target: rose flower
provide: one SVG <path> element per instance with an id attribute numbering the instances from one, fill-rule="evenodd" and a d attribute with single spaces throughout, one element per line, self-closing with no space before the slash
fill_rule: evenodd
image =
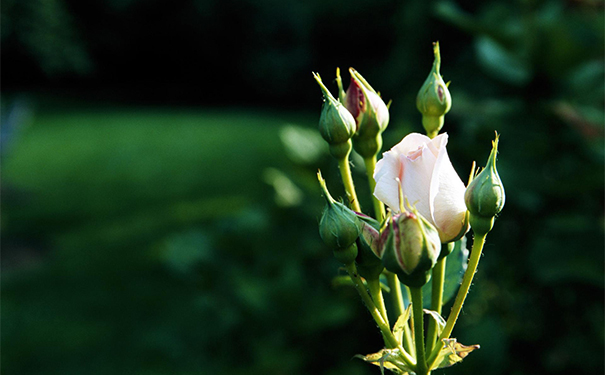
<path id="1" fill-rule="evenodd" d="M 374 195 L 396 213 L 400 212 L 400 187 L 405 198 L 432 224 L 437 228 L 442 243 L 447 243 L 458 239 L 468 231 L 467 209 L 464 200 L 465 188 L 464 184 L 454 169 L 448 156 L 446 146 L 448 139 L 447 133 L 441 134 L 433 139 L 418 133 L 411 133 L 389 151 L 383 154 L 383 158 L 377 163 L 374 175 L 376 183 Z"/>

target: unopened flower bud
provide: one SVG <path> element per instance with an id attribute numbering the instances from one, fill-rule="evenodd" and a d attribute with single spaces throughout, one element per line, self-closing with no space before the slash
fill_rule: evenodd
<path id="1" fill-rule="evenodd" d="M 470 223 L 475 233 L 479 233 L 486 234 L 491 230 L 495 216 L 500 213 L 505 203 L 505 191 L 496 167 L 496 160 L 499 137 L 497 134 L 495 139 L 492 143 L 492 150 L 488 159 L 486 167 L 474 178 L 467 188 L 465 195 L 465 202 L 470 214 Z"/>
<path id="2" fill-rule="evenodd" d="M 356 258 L 357 270 L 361 276 L 369 280 L 378 279 L 384 268 L 380 256 L 381 249 L 380 242 L 381 238 L 380 229 L 380 223 L 374 219 L 360 213 L 357 213 L 359 220 L 361 229 L 359 238 L 357 240 L 358 254 Z"/>
<path id="3" fill-rule="evenodd" d="M 377 154 L 382 146 L 382 139 L 381 134 L 387 127 L 389 120 L 389 112 L 387 106 L 378 94 L 359 73 L 350 67 L 351 82 L 345 96 L 345 105 L 356 121 L 357 127 L 353 144 L 356 151 L 364 158 L 372 157 Z"/>
<path id="4" fill-rule="evenodd" d="M 434 52 L 435 58 L 432 69 L 418 93 L 416 101 L 417 108 L 422 114 L 422 124 L 430 138 L 435 137 L 441 129 L 444 123 L 444 115 L 450 110 L 452 101 L 447 85 L 440 74 L 440 66 L 441 62 L 440 55 L 439 44 L 437 41 L 434 45 Z"/>
<path id="5" fill-rule="evenodd" d="M 441 252 L 441 243 L 438 232 L 435 227 L 431 224 L 415 209 L 410 212 L 405 212 L 394 216 L 391 220 L 389 233 L 384 246 L 382 257 L 383 263 L 386 269 L 397 274 L 400 281 L 411 287 L 420 287 L 427 283 L 430 277 L 430 271 L 434 266 Z"/>
<path id="6" fill-rule="evenodd" d="M 330 151 L 333 156 L 338 159 L 345 158 L 349 153 L 352 147 L 350 140 L 354 135 L 356 128 L 355 120 L 347 108 L 338 101 L 323 84 L 319 75 L 313 72 L 315 78 L 319 85 L 324 95 L 324 102 L 319 122 L 319 131 L 322 136 L 330 146 Z"/>
<path id="7" fill-rule="evenodd" d="M 334 252 L 338 259 L 344 263 L 350 263 L 354 261 L 357 255 L 357 248 L 354 243 L 360 235 L 360 224 L 356 213 L 341 203 L 334 200 L 327 189 L 324 181 L 319 173 L 318 176 L 327 203 L 322 215 L 319 226 L 321 238 Z"/>

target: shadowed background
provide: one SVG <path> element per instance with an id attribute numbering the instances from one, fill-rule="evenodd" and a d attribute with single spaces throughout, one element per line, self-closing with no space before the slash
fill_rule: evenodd
<path id="1" fill-rule="evenodd" d="M 335 68 L 355 67 L 391 104 L 391 122 L 384 136 L 385 151 L 411 131 L 422 131 L 414 97 L 432 66 L 432 42 L 440 40 L 444 80 L 449 81 L 454 106 L 446 118 L 450 158 L 464 181 L 473 159 L 484 165 L 496 129 L 501 134 L 499 168 L 507 193 L 507 203 L 488 240 L 475 282 L 453 335 L 465 344 L 482 344 L 464 362 L 438 374 L 603 374 L 604 311 L 603 190 L 604 25 L 602 1 L 398 1 L 146 0 L 4 0 L 1 8 L 2 78 L 2 363 L 5 374 L 378 374 L 379 369 L 351 357 L 380 350 L 381 338 L 353 289 L 333 283 L 339 266 L 318 238 L 317 222 L 324 204 L 314 174 L 320 167 L 334 195 L 342 195 L 337 169 L 316 129 L 322 100 L 311 71 L 319 72 L 332 90 Z M 354 177 L 363 207 L 371 207 L 362 162 L 354 159 Z"/>

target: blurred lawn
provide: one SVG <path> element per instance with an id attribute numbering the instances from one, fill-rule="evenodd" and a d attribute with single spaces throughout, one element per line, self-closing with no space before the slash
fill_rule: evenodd
<path id="1" fill-rule="evenodd" d="M 276 127 L 284 122 L 277 116 L 251 112 L 204 112 L 189 110 L 116 110 L 98 109 L 64 112 L 38 113 L 34 122 L 24 133 L 12 153 L 6 156 L 3 165 L 4 182 L 9 191 L 19 195 L 14 207 L 9 205 L 4 225 L 19 233 L 52 233 L 52 240 L 58 247 L 78 249 L 107 245 L 117 241 L 137 241 L 137 235 L 147 237 L 157 229 L 220 216 L 246 206 L 259 197 L 260 181 L 259 171 L 266 165 L 279 162 L 280 144 Z"/>
<path id="2" fill-rule="evenodd" d="M 274 190 L 261 179 L 265 167 L 285 165 L 278 129 L 287 122 L 309 123 L 310 117 L 294 113 L 272 113 L 249 110 L 132 109 L 108 107 L 52 108 L 42 105 L 30 124 L 14 139 L 2 161 L 3 179 L 2 365 L 7 374 L 75 374 L 278 373 L 282 368 L 299 372 L 319 350 L 302 350 L 318 332 L 342 327 L 358 311 L 354 299 L 339 302 L 326 288 L 336 266 L 318 244 L 314 220 L 307 216 L 273 208 Z M 299 297 L 315 293 L 316 298 L 301 308 Z M 294 243 L 300 251 L 273 253 Z M 310 205 L 311 212 L 319 212 L 321 201 Z M 314 281 L 306 281 L 306 274 L 318 276 Z M 320 305 L 324 313 L 314 317 Z M 321 259 L 308 264 L 309 257 Z"/>

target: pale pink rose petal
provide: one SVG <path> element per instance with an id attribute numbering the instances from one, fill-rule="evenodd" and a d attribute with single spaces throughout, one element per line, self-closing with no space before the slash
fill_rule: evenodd
<path id="1" fill-rule="evenodd" d="M 430 142 L 430 138 L 424 135 L 417 133 L 411 133 L 402 140 L 402 141 L 387 152 L 383 153 L 383 157 L 377 163 L 374 174 L 374 178 L 376 182 L 376 188 L 374 192 L 375 196 L 395 212 L 399 212 L 399 185 L 396 178 L 401 178 L 401 175 L 403 166 L 400 161 L 400 155 L 406 156 L 428 142 Z"/>
<path id="2" fill-rule="evenodd" d="M 401 167 L 397 153 L 392 153 L 388 152 L 383 154 L 383 158 L 378 161 L 375 168 L 374 178 L 376 182 L 376 187 L 374 193 L 376 197 L 390 208 L 399 207 L 399 187 L 396 178 L 398 178 Z"/>
<path id="3" fill-rule="evenodd" d="M 464 200 L 465 186 L 455 171 L 447 154 L 446 148 L 448 137 L 445 133 L 431 139 L 424 135 L 416 133 L 411 133 L 389 151 L 383 154 L 383 158 L 377 163 L 374 175 L 376 186 L 374 195 L 396 213 L 400 212 L 399 191 L 400 187 L 397 179 L 401 180 L 401 187 L 403 195 L 423 216 L 437 228 L 441 239 L 445 243 L 457 237 L 462 229 L 466 211 Z"/>
<path id="4" fill-rule="evenodd" d="M 430 210 L 432 214 L 432 220 L 437 228 L 441 239 L 443 243 L 448 242 L 458 236 L 463 226 L 466 209 L 464 198 L 465 187 L 452 165 L 446 150 L 447 140 L 447 135 L 443 134 L 433 139 L 438 145 L 439 151 L 439 155 L 435 164 L 431 181 L 430 190 Z"/>
<path id="5" fill-rule="evenodd" d="M 404 197 L 408 200 L 410 204 L 416 208 L 427 220 L 431 221 L 430 200 L 430 191 L 429 187 L 431 183 L 432 173 L 437 158 L 431 152 L 426 145 L 422 145 L 421 156 L 414 152 L 410 153 L 410 156 L 399 155 L 400 161 L 403 167 L 399 177 L 402 182 L 402 189 Z"/>
<path id="6" fill-rule="evenodd" d="M 431 142 L 431 139 L 427 136 L 422 134 L 416 133 L 411 133 L 404 138 L 404 139 L 385 154 L 391 153 L 402 154 L 407 155 L 407 154 L 416 150 L 421 146 Z"/>

